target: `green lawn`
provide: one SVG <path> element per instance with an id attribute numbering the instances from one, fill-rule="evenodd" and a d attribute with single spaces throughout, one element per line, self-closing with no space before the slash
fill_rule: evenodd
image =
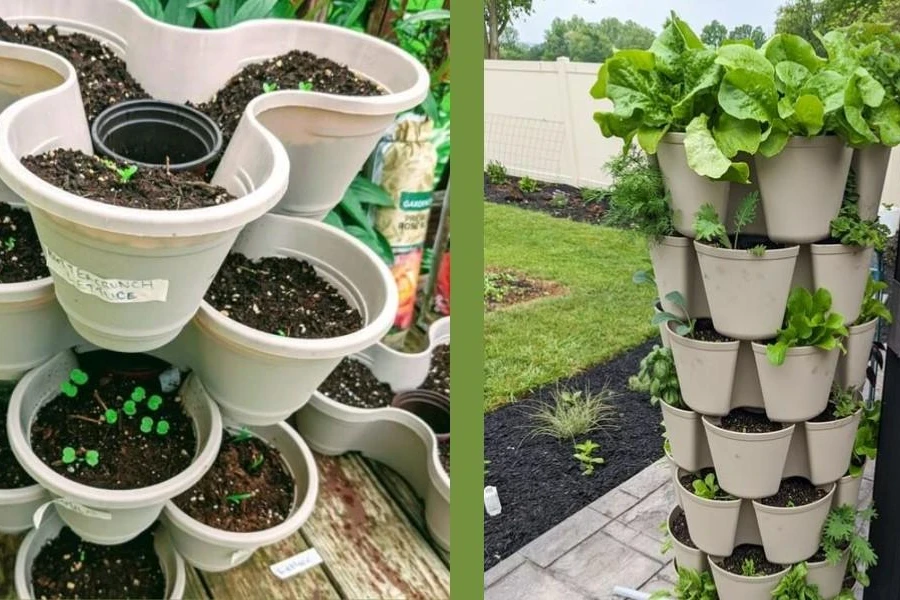
<path id="1" fill-rule="evenodd" d="M 533 277 L 560 282 L 569 290 L 565 296 L 547 298 L 487 313 L 484 320 L 485 411 L 492 410 L 535 387 L 570 375 L 608 359 L 642 342 L 658 332 L 649 322 L 655 290 L 632 283 L 632 272 L 651 267 L 644 237 L 631 232 L 559 219 L 533 211 L 485 203 L 484 243 L 485 247 L 485 266 L 517 270 Z"/>

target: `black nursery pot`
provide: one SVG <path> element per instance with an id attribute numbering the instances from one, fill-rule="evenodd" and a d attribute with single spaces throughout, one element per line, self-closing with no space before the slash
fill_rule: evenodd
<path id="1" fill-rule="evenodd" d="M 450 437 L 450 401 L 447 396 L 430 390 L 413 390 L 396 394 L 391 406 L 408 411 L 422 419 L 432 429 L 438 441 L 447 441 Z"/>
<path id="2" fill-rule="evenodd" d="M 92 144 L 96 153 L 127 164 L 133 164 L 139 167 L 164 167 L 168 164 L 169 171 L 188 171 L 205 172 L 206 168 L 220 153 L 223 143 L 221 130 L 213 120 L 199 111 L 184 105 L 147 99 L 122 102 L 109 107 L 96 118 L 91 127 Z"/>

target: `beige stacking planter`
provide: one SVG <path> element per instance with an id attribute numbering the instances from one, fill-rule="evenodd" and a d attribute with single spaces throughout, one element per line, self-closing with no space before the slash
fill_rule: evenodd
<path id="1" fill-rule="evenodd" d="M 701 415 L 691 410 L 687 410 L 674 407 L 664 402 L 660 402 L 667 436 L 671 446 L 673 459 L 678 466 L 689 471 L 695 471 L 710 465 L 711 460 L 701 421 Z"/>
<path id="2" fill-rule="evenodd" d="M 842 558 L 837 564 L 831 565 L 827 561 L 807 562 L 808 571 L 807 578 L 808 583 L 816 585 L 822 598 L 829 599 L 835 598 L 839 594 L 843 588 L 843 582 L 849 563 L 850 553 L 849 549 L 844 551 Z"/>
<path id="3" fill-rule="evenodd" d="M 682 317 L 682 310 L 667 300 L 666 296 L 673 291 L 683 293 L 691 318 L 709 317 L 709 309 L 696 256 L 691 239 L 677 236 L 665 236 L 657 242 L 650 241 L 649 251 L 658 294 L 663 310 Z"/>
<path id="4" fill-rule="evenodd" d="M 842 387 L 853 387 L 861 390 L 866 380 L 866 372 L 874 339 L 877 331 L 878 319 L 873 319 L 865 323 L 848 327 L 849 334 L 845 339 L 844 344 L 847 352 L 839 357 L 835 377 L 835 382 Z"/>
<path id="5" fill-rule="evenodd" d="M 861 409 L 852 415 L 834 421 L 824 422 L 807 421 L 803 426 L 809 463 L 809 480 L 815 485 L 823 485 L 837 481 L 846 473 L 850 465 L 856 433 L 861 417 Z"/>
<path id="6" fill-rule="evenodd" d="M 807 560 L 817 552 L 821 541 L 821 531 L 831 506 L 835 485 L 831 484 L 826 495 L 812 503 L 794 507 L 783 507 L 767 506 L 756 500 L 752 500 L 766 557 L 769 561 L 778 564 L 789 564 Z"/>
<path id="7" fill-rule="evenodd" d="M 709 562 L 719 597 L 723 600 L 771 600 L 773 591 L 780 581 L 788 572 L 791 567 L 786 567 L 783 571 L 770 575 L 753 577 L 740 575 L 727 571 L 719 565 L 714 557 L 709 557 Z"/>
<path id="8" fill-rule="evenodd" d="M 849 474 L 840 478 L 836 484 L 836 490 L 833 499 L 833 507 L 848 505 L 856 507 L 859 502 L 859 498 L 863 477 L 862 475 L 855 477 Z"/>
<path id="9" fill-rule="evenodd" d="M 864 248 L 839 244 L 810 244 L 813 283 L 814 289 L 824 288 L 830 291 L 832 296 L 832 312 L 843 315 L 845 325 L 849 325 L 858 319 L 874 251 L 872 247 Z"/>
<path id="10" fill-rule="evenodd" d="M 670 321 L 668 325 L 672 352 L 684 402 L 697 413 L 715 416 L 723 416 L 730 412 L 740 342 L 736 340 L 724 342 L 712 342 L 693 339 L 678 335 Z"/>
<path id="11" fill-rule="evenodd" d="M 812 346 L 792 347 L 787 350 L 784 363 L 780 365 L 772 365 L 766 354 L 766 345 L 754 342 L 752 346 L 756 361 L 767 417 L 772 421 L 784 423 L 800 422 L 815 417 L 826 409 L 840 350 L 837 348 L 827 351 Z"/>
<path id="12" fill-rule="evenodd" d="M 681 486 L 679 478 L 687 473 L 680 471 L 673 479 L 673 483 L 681 496 L 684 511 L 691 537 L 696 546 L 704 553 L 719 556 L 730 555 L 735 547 L 742 502 L 739 498 L 728 500 L 712 500 L 700 497 Z"/>
<path id="13" fill-rule="evenodd" d="M 383 382 L 388 383 L 395 391 L 410 390 L 416 388 L 424 382 L 430 368 L 432 355 L 438 346 L 450 344 L 450 317 L 446 316 L 434 321 L 427 329 L 427 346 L 419 352 L 409 353 L 399 351 L 381 342 L 367 348 L 363 352 L 369 361 L 369 366 L 376 378 Z"/>
<path id="14" fill-rule="evenodd" d="M 676 506 L 672 510 L 667 521 L 675 557 L 675 562 L 678 569 L 687 568 L 699 572 L 703 572 L 709 570 L 706 554 L 697 548 L 692 548 L 679 541 L 671 532 L 671 524 L 673 520 L 682 510 L 680 507 Z"/>
<path id="15" fill-rule="evenodd" d="M 851 165 L 856 177 L 857 192 L 859 196 L 858 207 L 860 217 L 864 220 L 872 220 L 877 219 L 892 149 L 893 148 L 881 145 L 873 144 L 854 149 Z"/>

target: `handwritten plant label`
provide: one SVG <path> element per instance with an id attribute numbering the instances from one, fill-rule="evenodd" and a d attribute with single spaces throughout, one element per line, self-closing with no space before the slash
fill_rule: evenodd
<path id="1" fill-rule="evenodd" d="M 169 281 L 161 279 L 138 280 L 112 279 L 103 278 L 71 263 L 48 248 L 44 247 L 44 254 L 49 268 L 57 275 L 83 293 L 95 296 L 109 303 L 123 303 L 166 302 Z"/>
<path id="2" fill-rule="evenodd" d="M 37 508 L 33 516 L 33 523 L 35 528 L 39 527 L 45 513 L 52 504 L 72 511 L 86 517 L 94 518 L 104 520 L 112 520 L 112 514 L 108 512 L 93 509 L 68 498 L 57 498 L 49 501 Z"/>
<path id="3" fill-rule="evenodd" d="M 300 553 L 270 566 L 270 570 L 278 577 L 283 580 L 292 577 L 305 571 L 323 562 L 321 557 L 315 548 L 310 548 Z"/>

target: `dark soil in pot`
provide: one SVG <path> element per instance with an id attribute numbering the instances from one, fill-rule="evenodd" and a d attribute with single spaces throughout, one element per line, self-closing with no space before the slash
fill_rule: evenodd
<path id="1" fill-rule="evenodd" d="M 747 251 L 761 246 L 767 250 L 783 249 L 790 246 L 790 244 L 783 244 L 775 242 L 764 236 L 748 234 L 741 234 L 738 237 L 736 246 L 734 235 L 729 235 L 729 239 L 732 245 L 730 249 Z M 719 242 L 708 242 L 704 240 L 696 240 L 701 243 L 715 247 L 724 248 Z"/>
<path id="2" fill-rule="evenodd" d="M 12 27 L 0 18 L 0 41 L 38 47 L 55 53 L 70 61 L 74 66 L 78 79 L 86 114 L 89 122 L 98 116 L 108 106 L 124 100 L 149 97 L 138 82 L 128 73 L 125 62 L 116 56 L 112 50 L 94 39 L 80 33 L 60 34 L 55 25 L 43 30 L 34 25 Z"/>
<path id="3" fill-rule="evenodd" d="M 139 381 L 113 373 L 109 368 L 86 369 L 83 364 L 80 374 L 74 369 L 68 382 L 59 382 L 61 393 L 39 410 L 31 426 L 30 437 L 33 450 L 41 460 L 62 476 L 89 486 L 105 489 L 136 489 L 150 486 L 170 479 L 188 467 L 194 458 L 197 442 L 192 420 L 185 412 L 178 392 L 163 392 L 158 381 Z M 79 375 L 87 375 L 86 381 Z"/>
<path id="4" fill-rule="evenodd" d="M 720 427 L 727 430 L 744 433 L 764 433 L 778 431 L 784 428 L 783 424 L 773 422 L 768 419 L 764 412 L 740 408 L 731 411 L 728 415 L 722 417 Z"/>
<path id="5" fill-rule="evenodd" d="M 41 179 L 72 194 L 111 205 L 150 210 L 185 210 L 215 206 L 229 202 L 236 199 L 222 187 L 211 185 L 190 172 L 171 172 L 164 169 L 139 168 L 127 177 L 129 165 L 115 163 L 75 150 L 57 149 L 40 155 L 28 156 L 21 159 L 22 164 Z"/>
<path id="6" fill-rule="evenodd" d="M 800 477 L 791 477 L 782 480 L 777 493 L 772 496 L 760 499 L 759 502 L 764 505 L 776 507 L 797 507 L 810 504 L 825 497 L 828 493 L 824 490 L 816 487 L 807 479 Z"/>
<path id="7" fill-rule="evenodd" d="M 715 475 L 715 470 L 712 468 L 705 468 L 695 473 L 686 473 L 679 478 L 679 481 L 682 487 L 690 493 L 696 495 L 693 485 L 694 480 L 704 480 L 707 476 L 711 474 Z M 716 494 L 714 500 L 731 500 L 735 498 L 725 491 L 721 489 Z"/>
<path id="8" fill-rule="evenodd" d="M 758 545 L 743 544 L 736 547 L 731 555 L 721 560 L 718 564 L 724 569 L 732 573 L 739 575 L 743 575 L 743 566 L 746 561 L 752 561 L 755 569 L 755 576 L 764 576 L 779 573 L 786 568 L 782 565 L 775 564 L 766 560 L 763 547 Z"/>
<path id="9" fill-rule="evenodd" d="M 44 260 L 40 243 L 31 217 L 27 211 L 13 207 L 0 201 L 0 284 L 16 283 L 35 280 L 51 276 Z"/>
<path id="10" fill-rule="evenodd" d="M 450 397 L 450 344 L 435 346 L 431 359 L 430 367 L 427 376 L 420 389 L 432 390 Z"/>
<path id="11" fill-rule="evenodd" d="M 449 476 L 450 472 L 450 440 L 438 441 L 438 448 L 440 461 L 444 469 Z"/>
<path id="12" fill-rule="evenodd" d="M 302 84 L 311 91 L 348 96 L 381 96 L 386 92 L 374 82 L 359 76 L 347 67 L 326 58 L 317 56 L 309 52 L 295 50 L 259 63 L 249 65 L 232 77 L 216 94 L 213 98 L 197 107 L 216 121 L 222 129 L 226 147 L 248 103 L 256 97 L 266 92 L 266 88 L 281 90 L 297 90 Z"/>
<path id="13" fill-rule="evenodd" d="M 226 431 L 223 435 L 221 447 L 215 462 L 198 484 L 174 499 L 175 504 L 183 511 L 194 519 L 217 529 L 236 532 L 253 532 L 271 528 L 285 521 L 291 513 L 295 484 L 278 450 L 246 431 Z"/>
<path id="14" fill-rule="evenodd" d="M 76 598 L 110 599 L 129 598 L 155 599 L 164 597 L 166 586 L 165 576 L 155 551 L 153 533 L 148 529 L 131 541 L 117 545 L 99 545 L 83 541 L 68 527 L 63 527 L 58 537 L 46 543 L 35 558 L 32 568 L 31 576 L 35 597 L 45 599 Z"/>
<path id="15" fill-rule="evenodd" d="M 254 262 L 240 253 L 232 253 L 226 259 L 205 296 L 205 300 L 226 317 L 259 331 L 293 338 L 318 339 L 337 337 L 359 331 L 364 325 L 362 317 L 333 286 L 317 274 L 313 266 L 307 262 L 286 257 L 266 257 Z"/>
<path id="16" fill-rule="evenodd" d="M 686 337 L 693 340 L 709 342 L 730 342 L 735 340 L 719 333 L 715 330 L 711 319 L 707 318 L 696 319 L 692 332 Z"/>
<path id="17" fill-rule="evenodd" d="M 669 520 L 669 533 L 682 544 L 692 549 L 698 549 L 690 536 L 687 521 L 683 510 L 679 508 L 675 508 L 674 516 Z"/>
<path id="18" fill-rule="evenodd" d="M 539 182 L 540 188 L 534 192 L 522 192 L 518 185 L 521 178 L 509 175 L 505 184 L 491 184 L 486 174 L 484 180 L 484 192 L 485 200 L 492 203 L 510 205 L 547 214 L 554 217 L 593 224 L 601 224 L 608 208 L 608 200 L 604 197 L 592 202 L 585 201 L 581 189 L 564 184 Z M 554 200 L 554 192 L 558 197 Z"/>
<path id="19" fill-rule="evenodd" d="M 7 406 L 13 390 L 13 385 L 0 381 L 0 489 L 16 489 L 34 485 L 34 481 L 21 466 L 9 446 L 6 427 L 7 415 Z"/>
<path id="20" fill-rule="evenodd" d="M 360 408 L 377 408 L 389 406 L 393 399 L 394 393 L 388 384 L 380 382 L 364 364 L 350 358 L 344 358 L 338 366 L 319 387 L 318 391 L 333 400 L 349 406 Z"/>

